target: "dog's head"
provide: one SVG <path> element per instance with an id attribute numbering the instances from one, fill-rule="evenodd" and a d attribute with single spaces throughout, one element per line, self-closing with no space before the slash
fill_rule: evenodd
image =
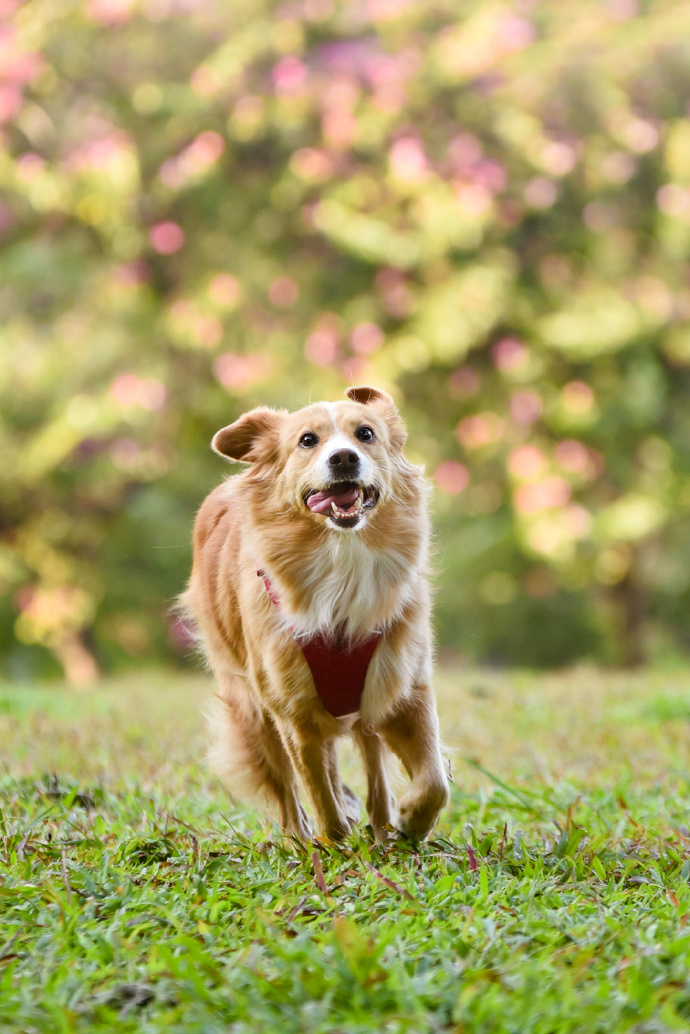
<path id="1" fill-rule="evenodd" d="M 347 401 L 313 404 L 291 414 L 264 408 L 252 410 L 215 434 L 212 444 L 214 450 L 228 459 L 253 463 L 250 478 L 260 489 L 271 511 L 341 530 L 363 529 L 382 508 L 409 500 L 410 482 L 418 479 L 419 471 L 408 463 L 403 454 L 406 432 L 392 398 L 386 393 L 375 388 L 365 386 L 347 389 Z"/>

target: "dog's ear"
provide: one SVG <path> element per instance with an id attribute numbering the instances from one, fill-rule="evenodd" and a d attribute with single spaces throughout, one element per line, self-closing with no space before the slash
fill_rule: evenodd
<path id="1" fill-rule="evenodd" d="M 218 431 L 212 439 L 211 447 L 217 453 L 233 461 L 253 462 L 259 460 L 268 460 L 275 453 L 278 443 L 280 428 L 284 419 L 284 413 L 264 407 L 260 407 L 250 411 L 231 424 Z"/>
<path id="2" fill-rule="evenodd" d="M 395 409 L 395 404 L 393 398 L 385 392 L 371 386 L 349 387 L 345 393 L 347 397 L 356 402 L 366 405 L 371 404 L 377 401 L 383 402 L 388 406 Z"/>
<path id="3" fill-rule="evenodd" d="M 371 386 L 358 386 L 348 388 L 345 393 L 351 400 L 361 404 L 371 406 L 379 415 L 385 419 L 389 426 L 393 442 L 402 450 L 407 438 L 407 433 L 405 427 L 396 407 L 393 399 L 388 393 Z"/>

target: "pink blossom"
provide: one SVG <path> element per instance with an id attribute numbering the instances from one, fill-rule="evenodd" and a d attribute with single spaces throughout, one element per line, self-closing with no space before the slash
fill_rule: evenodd
<path id="1" fill-rule="evenodd" d="M 511 13 L 499 20 L 496 33 L 496 45 L 506 52 L 518 51 L 529 45 L 535 39 L 536 33 L 535 29 L 530 21 Z"/>
<path id="2" fill-rule="evenodd" d="M 302 179 L 309 182 L 322 182 L 328 179 L 333 173 L 333 161 L 324 151 L 314 148 L 303 148 L 293 154 L 290 163 L 292 170 Z"/>
<path id="3" fill-rule="evenodd" d="M 568 502 L 571 492 L 570 485 L 562 478 L 552 474 L 540 481 L 534 481 L 519 485 L 514 492 L 514 500 L 516 508 L 519 512 L 529 515 L 537 513 L 547 509 L 555 509 L 563 506 Z"/>
<path id="4" fill-rule="evenodd" d="M 629 147 L 634 151 L 638 153 L 645 153 L 651 151 L 658 145 L 660 137 L 659 131 L 655 125 L 650 122 L 639 119 L 631 119 L 624 128 L 623 135 Z"/>
<path id="5" fill-rule="evenodd" d="M 475 182 L 483 186 L 492 193 L 497 193 L 503 191 L 506 187 L 508 183 L 508 174 L 506 168 L 496 160 L 484 159 L 475 164 L 470 173 Z"/>
<path id="6" fill-rule="evenodd" d="M 16 164 L 17 176 L 23 182 L 30 182 L 36 178 L 45 168 L 46 164 L 45 160 L 38 155 L 30 152 L 27 152 L 19 157 Z"/>
<path id="7" fill-rule="evenodd" d="M 170 255 L 180 250 L 184 243 L 185 236 L 183 230 L 177 223 L 170 221 L 163 221 L 152 226 L 149 231 L 149 241 L 154 250 L 163 255 Z"/>
<path id="8" fill-rule="evenodd" d="M 0 84 L 0 123 L 12 120 L 18 113 L 21 107 L 22 101 L 22 95 L 20 90 L 16 85 L 9 83 Z"/>
<path id="9" fill-rule="evenodd" d="M 19 52 L 16 48 L 14 33 L 6 35 L 2 43 L 11 44 L 7 46 L 0 46 L 0 56 L 1 62 L 0 66 L 2 77 L 6 82 L 11 82 L 19 85 L 31 82 L 45 68 L 45 60 L 41 54 L 34 52 Z"/>
<path id="10" fill-rule="evenodd" d="M 662 185 L 657 192 L 656 198 L 658 206 L 665 214 L 678 216 L 690 211 L 690 190 L 686 189 L 675 183 Z"/>
<path id="11" fill-rule="evenodd" d="M 565 385 L 561 392 L 561 398 L 564 408 L 574 415 L 582 415 L 587 413 L 594 405 L 594 393 L 588 384 L 580 381 L 573 381 Z"/>
<path id="12" fill-rule="evenodd" d="M 288 56 L 279 61 L 272 70 L 272 76 L 275 87 L 277 93 L 283 95 L 293 95 L 301 93 L 305 84 L 307 73 L 306 65 L 296 57 Z"/>
<path id="13" fill-rule="evenodd" d="M 459 171 L 478 162 L 482 153 L 481 145 L 478 139 L 469 133 L 462 133 L 453 139 L 450 144 L 448 152 L 451 162 Z"/>
<path id="14" fill-rule="evenodd" d="M 524 189 L 523 196 L 526 203 L 531 207 L 537 209 L 546 209 L 552 206 L 558 197 L 558 188 L 553 181 L 542 177 L 537 177 L 529 182 Z"/>
<path id="15" fill-rule="evenodd" d="M 268 293 L 271 301 L 274 306 L 285 309 L 292 307 L 297 301 L 299 297 L 299 287 L 295 280 L 288 276 L 280 276 L 273 280 L 269 287 Z"/>
<path id="16" fill-rule="evenodd" d="M 560 176 L 564 175 L 571 171 L 575 165 L 577 160 L 577 155 L 574 147 L 564 142 L 554 141 L 550 141 L 543 148 L 540 155 L 541 161 L 546 170 L 553 175 Z"/>
<path id="17" fill-rule="evenodd" d="M 434 479 L 439 489 L 444 492 L 450 494 L 459 494 L 467 488 L 469 481 L 469 473 L 466 466 L 458 461 L 449 460 L 441 463 L 437 468 L 434 475 Z"/>
<path id="18" fill-rule="evenodd" d="M 136 288 L 139 284 L 144 283 L 149 279 L 149 268 L 143 260 L 134 260 L 131 262 L 122 264 L 113 270 L 112 279 L 113 284 L 122 289 L 131 289 Z"/>
<path id="19" fill-rule="evenodd" d="M 334 362 L 338 356 L 339 336 L 334 326 L 327 324 L 321 324 L 311 333 L 305 345 L 305 353 L 308 359 L 317 365 L 326 366 Z"/>
<path id="20" fill-rule="evenodd" d="M 365 380 L 365 373 L 368 368 L 368 363 L 366 357 L 356 356 L 345 359 L 340 366 L 343 378 L 350 384 L 355 384 Z"/>
<path id="21" fill-rule="evenodd" d="M 468 367 L 461 367 L 452 372 L 449 378 L 449 386 L 452 395 L 459 398 L 467 398 L 476 394 L 480 386 L 480 377 L 476 371 Z"/>
<path id="22" fill-rule="evenodd" d="M 109 393 L 116 403 L 123 408 L 128 409 L 138 406 L 148 410 L 156 410 L 162 408 L 166 402 L 167 394 L 165 386 L 161 381 L 155 378 L 141 378 L 134 374 L 126 373 L 120 375 L 114 379 L 109 388 Z"/>
<path id="23" fill-rule="evenodd" d="M 591 514 L 585 508 L 578 504 L 571 504 L 564 509 L 563 514 L 564 527 L 574 539 L 580 539 L 587 535 L 591 529 L 593 522 Z"/>
<path id="24" fill-rule="evenodd" d="M 265 380 L 271 375 L 273 368 L 272 360 L 268 356 L 260 354 L 241 355 L 234 353 L 225 353 L 216 360 L 213 367 L 215 375 L 220 383 L 231 393 L 242 394 L 252 387 L 256 382 Z"/>
<path id="25" fill-rule="evenodd" d="M 499 439 L 503 432 L 503 422 L 496 413 L 488 411 L 464 418 L 457 426 L 456 433 L 461 445 L 465 448 L 471 450 L 493 443 Z"/>
<path id="26" fill-rule="evenodd" d="M 223 334 L 223 325 L 218 317 L 201 312 L 194 303 L 185 299 L 179 299 L 170 306 L 170 319 L 175 330 L 182 333 L 182 337 L 190 340 L 194 344 L 199 347 L 211 349 L 216 347 L 221 342 Z"/>
<path id="27" fill-rule="evenodd" d="M 455 194 L 460 208 L 469 215 L 473 217 L 480 217 L 488 212 L 491 208 L 493 197 L 491 191 L 480 183 L 461 183 L 456 189 Z"/>
<path id="28" fill-rule="evenodd" d="M 400 319 L 408 315 L 412 307 L 413 301 L 405 276 L 401 271 L 386 267 L 378 272 L 375 279 L 375 285 L 382 298 L 387 311 L 394 317 Z"/>
<path id="29" fill-rule="evenodd" d="M 428 178 L 429 170 L 428 162 L 421 143 L 413 137 L 406 137 L 398 140 L 392 146 L 389 157 L 391 168 L 395 176 L 399 179 L 406 182 L 423 182 Z"/>
<path id="30" fill-rule="evenodd" d="M 536 422 L 542 414 L 543 406 L 541 398 L 533 391 L 526 390 L 518 392 L 512 396 L 510 403 L 511 416 L 516 423 L 521 426 L 529 426 Z"/>
<path id="31" fill-rule="evenodd" d="M 396 19 L 412 6 L 414 0 L 368 0 L 367 7 L 367 18 L 372 22 L 384 22 Z"/>
<path id="32" fill-rule="evenodd" d="M 492 346 L 491 353 L 493 363 L 500 371 L 509 373 L 521 369 L 525 365 L 528 359 L 528 352 L 525 346 L 519 339 L 512 337 L 507 337 L 501 339 Z"/>
<path id="33" fill-rule="evenodd" d="M 581 473 L 585 472 L 590 464 L 589 449 L 579 441 L 570 439 L 558 443 L 555 449 L 555 458 L 561 468 L 569 472 L 576 473 Z"/>
<path id="34" fill-rule="evenodd" d="M 183 186 L 187 181 L 204 173 L 218 160 L 225 150 L 225 144 L 223 138 L 216 131 L 204 131 L 195 138 L 179 155 L 166 161 L 161 168 L 160 173 L 161 178 L 166 185 L 173 187 Z"/>
<path id="35" fill-rule="evenodd" d="M 104 25 L 113 26 L 124 24 L 131 18 L 133 0 L 88 0 L 87 11 L 90 18 Z"/>
<path id="36" fill-rule="evenodd" d="M 382 345 L 384 341 L 384 335 L 380 328 L 377 324 L 370 322 L 366 322 L 357 325 L 352 331 L 350 337 L 350 343 L 353 351 L 361 355 L 368 355 L 378 350 Z"/>
<path id="37" fill-rule="evenodd" d="M 538 478 L 546 468 L 547 464 L 546 456 L 540 449 L 533 445 L 525 444 L 515 448 L 508 454 L 507 466 L 511 475 L 520 481 L 529 481 Z"/>
<path id="38" fill-rule="evenodd" d="M 324 139 L 337 149 L 346 149 L 351 145 L 356 136 L 357 130 L 357 121 L 354 115 L 348 110 L 339 108 L 333 108 L 324 112 L 321 123 Z"/>
<path id="39" fill-rule="evenodd" d="M 231 309 L 235 307 L 240 299 L 241 291 L 241 287 L 237 278 L 227 273 L 220 273 L 215 275 L 209 283 L 208 292 L 211 301 L 220 308 Z"/>
<path id="40" fill-rule="evenodd" d="M 190 80 L 190 84 L 194 92 L 201 97 L 211 97 L 218 93 L 222 85 L 222 79 L 217 70 L 210 66 L 206 65 L 200 65 L 192 74 Z"/>

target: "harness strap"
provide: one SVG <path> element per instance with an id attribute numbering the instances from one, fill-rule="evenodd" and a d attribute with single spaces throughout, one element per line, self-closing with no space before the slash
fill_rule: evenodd
<path id="1" fill-rule="evenodd" d="M 361 643 L 353 647 L 346 640 L 336 641 L 319 634 L 303 642 L 296 638 L 311 672 L 317 693 L 325 709 L 336 718 L 356 713 L 359 709 L 369 664 L 382 634 L 377 632 Z M 258 570 L 257 575 L 263 579 L 269 597 L 275 606 L 279 609 L 279 599 L 263 570 Z"/>

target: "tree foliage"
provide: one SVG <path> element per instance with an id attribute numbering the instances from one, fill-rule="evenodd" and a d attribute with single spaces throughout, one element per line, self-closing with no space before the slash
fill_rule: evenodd
<path id="1" fill-rule="evenodd" d="M 680 0 L 515 0 L 402 0 L 207 3 L 203 0 L 4 0 L 7 18 L 0 37 L 0 243 L 0 438 L 3 460 L 0 470 L 0 631 L 9 672 L 38 670 L 53 656 L 73 681 L 89 680 L 96 667 L 185 651 L 184 633 L 167 612 L 187 573 L 191 514 L 222 472 L 206 446 L 215 429 L 255 403 L 299 406 L 312 397 L 338 397 L 348 382 L 373 382 L 394 391 L 411 427 L 411 455 L 425 463 L 437 486 L 439 641 L 477 659 L 551 665 L 582 657 L 628 662 L 685 648 L 690 594 L 690 286 L 686 275 L 690 238 L 690 11 Z"/>

